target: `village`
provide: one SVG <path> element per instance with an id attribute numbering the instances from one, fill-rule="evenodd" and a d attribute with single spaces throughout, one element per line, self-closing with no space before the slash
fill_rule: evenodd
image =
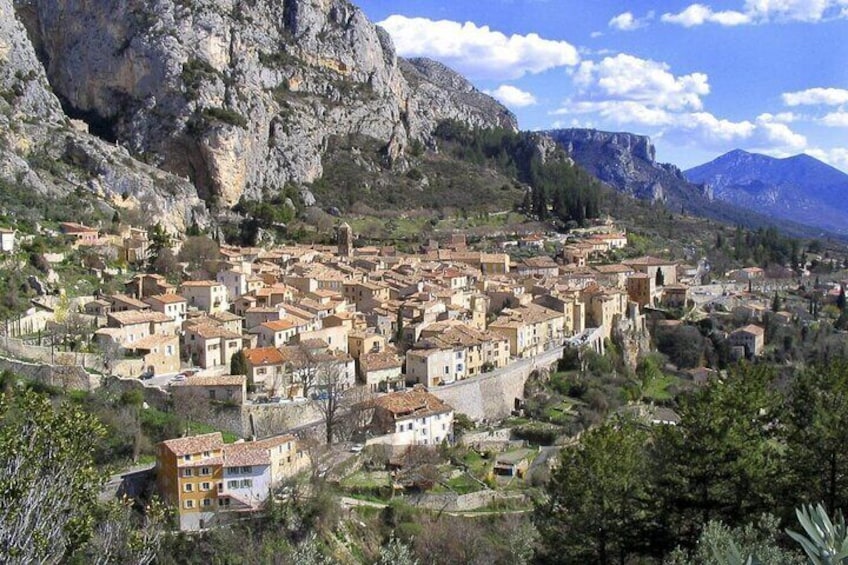
<path id="1" fill-rule="evenodd" d="M 423 244 L 418 253 L 402 253 L 391 247 L 361 246 L 348 223 L 336 225 L 336 245 L 286 245 L 255 249 L 215 244 L 214 257 L 201 257 L 195 266 L 183 265 L 178 279 L 143 270 L 152 252 L 149 231 L 129 227 L 116 236 L 75 223 L 61 223 L 59 232 L 72 248 L 121 257 L 135 274 L 122 278 L 119 292 L 71 296 L 45 292 L 34 299 L 26 314 L 4 321 L 1 345 L 3 367 L 20 371 L 27 362 L 46 367 L 51 384 L 90 390 L 109 380 L 143 392 L 145 403 L 173 410 L 216 431 L 166 440 L 156 446 L 155 464 L 145 470 L 155 473 L 156 491 L 178 513 L 180 529 L 197 530 L 222 522 L 224 516 L 258 511 L 273 489 L 301 472 L 334 473 L 336 464 L 372 454 L 345 476 L 355 494 L 358 481 L 399 483 L 416 445 L 431 448 L 459 443 L 467 447 L 495 446 L 496 452 L 484 474 L 469 471 L 480 459 L 469 452 L 447 483 L 461 487 L 475 481 L 494 494 L 498 481 L 486 486 L 486 472 L 512 480 L 548 457 L 543 442 L 517 440 L 503 421 L 526 422 L 528 381 L 563 367 L 564 351 L 603 357 L 607 347 L 617 348 L 633 368 L 651 349 L 650 335 L 672 332 L 690 322 L 720 317 L 731 360 L 752 359 L 764 354 L 767 316 L 771 323 L 793 324 L 799 314 L 776 304 L 777 292 L 798 284 L 794 279 L 767 279 L 762 268 L 742 268 L 702 285 L 710 267 L 702 261 L 691 264 L 649 256 L 626 257 L 628 235 L 609 220 L 568 235 L 529 233 L 501 243 L 501 252 L 478 251 L 461 232 Z M 702 363 L 662 368 L 681 382 L 701 383 L 718 372 Z M 638 398 L 627 407 L 654 424 L 675 424 L 675 414 Z M 19 244 L 13 230 L 0 230 L 3 253 L 11 255 Z M 845 301 L 840 287 L 822 287 L 822 304 Z M 316 445 L 337 445 L 336 450 L 318 452 Z M 481 498 L 476 507 L 492 503 L 492 496 Z M 508 253 L 513 248 L 524 251 L 517 260 Z M 556 243 L 555 257 L 545 251 Z"/>

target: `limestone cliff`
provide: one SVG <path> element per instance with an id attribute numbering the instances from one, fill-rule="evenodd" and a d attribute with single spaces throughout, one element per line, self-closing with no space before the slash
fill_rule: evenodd
<path id="1" fill-rule="evenodd" d="M 136 208 L 145 216 L 157 218 L 172 230 L 182 230 L 193 216 L 201 223 L 205 222 L 205 208 L 189 183 L 132 159 L 125 149 L 106 143 L 90 135 L 67 119 L 58 100 L 51 91 L 44 71 L 38 60 L 24 28 L 16 18 L 11 0 L 0 0 L 0 183 L 8 187 L 41 193 L 47 202 L 51 196 L 62 195 L 81 190 L 116 208 Z M 0 194 L 0 206 L 7 202 L 8 195 Z"/>
<path id="2" fill-rule="evenodd" d="M 565 149 L 572 158 L 602 181 L 625 193 L 644 199 L 665 201 L 671 198 L 688 184 L 679 169 L 672 165 L 656 163 L 655 148 L 648 137 L 628 133 L 608 132 L 586 129 L 561 129 L 546 132 Z"/>
<path id="3" fill-rule="evenodd" d="M 361 134 L 382 141 L 387 165 L 403 164 L 403 151 L 411 139 L 426 141 L 439 121 L 447 118 L 460 119 L 476 126 L 516 125 L 511 113 L 444 68 L 429 73 L 426 62 L 400 62 L 386 33 L 370 23 L 360 9 L 342 0 L 16 0 L 17 14 L 26 27 L 53 88 L 69 115 L 86 121 L 98 136 L 124 144 L 131 153 L 158 167 L 191 180 L 202 199 L 229 207 L 243 195 L 254 198 L 277 193 L 288 182 L 310 182 L 322 176 L 322 156 L 330 138 Z"/>

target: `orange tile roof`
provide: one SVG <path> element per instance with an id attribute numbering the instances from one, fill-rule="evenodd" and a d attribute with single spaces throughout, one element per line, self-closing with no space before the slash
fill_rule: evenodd
<path id="1" fill-rule="evenodd" d="M 186 281 L 182 283 L 181 287 L 203 287 L 224 286 L 216 281 L 206 280 L 199 281 Z"/>
<path id="2" fill-rule="evenodd" d="M 111 312 L 107 314 L 108 318 L 113 319 L 122 325 L 130 325 L 146 323 L 163 323 L 174 322 L 170 317 L 161 312 L 151 311 L 146 311 L 131 310 L 119 312 Z"/>
<path id="3" fill-rule="evenodd" d="M 263 327 L 272 331 L 282 331 L 291 329 L 297 326 L 289 320 L 282 319 L 280 320 L 276 320 L 264 322 L 259 327 Z"/>
<path id="4" fill-rule="evenodd" d="M 284 363 L 284 358 L 278 349 L 273 347 L 263 347 L 243 350 L 249 364 L 253 366 L 280 364 Z"/>
<path id="5" fill-rule="evenodd" d="M 208 323 L 203 323 L 196 325 L 191 325 L 186 328 L 186 331 L 191 332 L 205 339 L 221 338 L 226 339 L 239 339 L 243 337 L 220 326 L 213 325 Z"/>
<path id="6" fill-rule="evenodd" d="M 153 300 L 165 304 L 170 304 L 188 302 L 185 298 L 179 295 L 175 294 L 160 294 L 148 297 L 146 300 Z"/>
<path id="7" fill-rule="evenodd" d="M 420 388 L 388 394 L 374 399 L 374 404 L 379 408 L 390 412 L 396 419 L 424 417 L 435 414 L 452 412 L 453 409 L 436 396 Z"/>
<path id="8" fill-rule="evenodd" d="M 168 440 L 161 443 L 177 456 L 192 454 L 221 449 L 224 443 L 221 432 L 214 432 L 206 434 Z"/>

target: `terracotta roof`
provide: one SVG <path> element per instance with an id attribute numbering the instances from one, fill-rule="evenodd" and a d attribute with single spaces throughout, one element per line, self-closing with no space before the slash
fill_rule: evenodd
<path id="1" fill-rule="evenodd" d="M 212 313 L 209 317 L 213 319 L 223 323 L 228 322 L 242 320 L 243 318 L 232 313 L 227 311 L 219 312 Z"/>
<path id="2" fill-rule="evenodd" d="M 764 329 L 755 325 L 751 324 L 740 328 L 731 333 L 748 333 L 759 336 L 763 336 L 765 331 Z"/>
<path id="3" fill-rule="evenodd" d="M 145 301 L 150 300 L 159 302 L 165 304 L 170 304 L 188 302 L 185 298 L 177 294 L 160 294 L 148 297 Z"/>
<path id="4" fill-rule="evenodd" d="M 170 317 L 161 312 L 151 311 L 143 311 L 132 310 L 120 312 L 111 312 L 107 314 L 108 319 L 113 319 L 122 325 L 129 325 L 145 323 L 161 323 L 174 322 Z"/>
<path id="5" fill-rule="evenodd" d="M 390 412 L 396 419 L 424 417 L 434 414 L 453 412 L 452 408 L 434 395 L 421 388 L 415 388 L 410 390 L 392 393 L 374 399 L 374 404 L 379 408 Z"/>
<path id="6" fill-rule="evenodd" d="M 122 302 L 126 304 L 134 306 L 139 309 L 148 309 L 149 305 L 146 303 L 131 296 L 124 294 L 117 293 L 106 297 L 109 301 L 117 301 Z"/>
<path id="7" fill-rule="evenodd" d="M 251 442 L 243 442 L 226 445 L 224 448 L 224 466 L 228 467 L 270 464 L 270 450 L 283 444 L 290 442 L 296 443 L 296 438 L 292 435 L 287 434 Z"/>
<path id="8" fill-rule="evenodd" d="M 608 274 L 629 273 L 633 271 L 632 267 L 622 264 L 612 264 L 608 265 L 593 265 L 592 267 L 598 272 L 604 274 Z"/>
<path id="9" fill-rule="evenodd" d="M 228 445 L 224 450 L 224 467 L 230 467 L 260 465 L 266 465 L 270 464 L 270 455 L 267 449 L 258 448 L 250 442 L 241 443 Z"/>
<path id="10" fill-rule="evenodd" d="M 170 336 L 158 335 L 151 335 L 134 342 L 124 344 L 124 348 L 130 350 L 151 350 L 156 347 L 161 346 L 172 345 L 176 346 L 175 351 L 179 345 L 179 338 L 175 335 Z"/>
<path id="11" fill-rule="evenodd" d="M 206 280 L 201 281 L 187 281 L 182 283 L 181 287 L 203 287 L 224 286 L 216 281 Z"/>
<path id="12" fill-rule="evenodd" d="M 275 332 L 278 331 L 282 331 L 294 328 L 296 326 L 293 322 L 289 320 L 282 319 L 280 320 L 276 320 L 264 322 L 259 326 Z"/>
<path id="13" fill-rule="evenodd" d="M 284 362 L 284 358 L 278 349 L 274 347 L 263 347 L 243 350 L 249 364 L 253 366 L 281 364 Z"/>
<path id="14" fill-rule="evenodd" d="M 64 233 L 74 233 L 97 232 L 99 229 L 85 226 L 80 224 L 69 222 L 64 222 L 59 225 Z"/>
<path id="15" fill-rule="evenodd" d="M 206 434 L 168 440 L 161 443 L 177 456 L 206 452 L 222 448 L 224 444 L 221 432 L 215 432 Z"/>
<path id="16" fill-rule="evenodd" d="M 402 358 L 393 352 L 388 351 L 373 353 L 366 353 L 360 356 L 360 364 L 363 371 L 382 370 L 392 368 L 400 368 L 403 364 Z"/>
<path id="17" fill-rule="evenodd" d="M 636 266 L 656 266 L 675 265 L 676 261 L 666 260 L 650 256 L 646 256 L 633 259 L 629 259 L 621 262 L 627 265 Z"/>
<path id="18" fill-rule="evenodd" d="M 228 339 L 241 339 L 241 335 L 230 331 L 220 326 L 209 324 L 200 324 L 196 325 L 191 325 L 187 327 L 187 330 L 205 339 L 219 338 Z"/>

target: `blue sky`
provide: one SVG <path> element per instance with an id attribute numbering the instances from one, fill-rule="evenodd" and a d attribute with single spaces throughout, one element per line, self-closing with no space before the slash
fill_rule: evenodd
<path id="1" fill-rule="evenodd" d="M 651 136 L 657 147 L 658 160 L 689 168 L 736 148 L 782 157 L 805 152 L 848 172 L 848 0 L 705 0 L 701 3 L 673 0 L 639 1 L 583 0 L 354 0 L 373 21 L 391 33 L 400 56 L 426 56 L 442 61 L 468 77 L 478 88 L 496 96 L 517 115 L 521 129 L 546 129 L 558 127 L 586 127 L 614 131 L 628 131 Z"/>

